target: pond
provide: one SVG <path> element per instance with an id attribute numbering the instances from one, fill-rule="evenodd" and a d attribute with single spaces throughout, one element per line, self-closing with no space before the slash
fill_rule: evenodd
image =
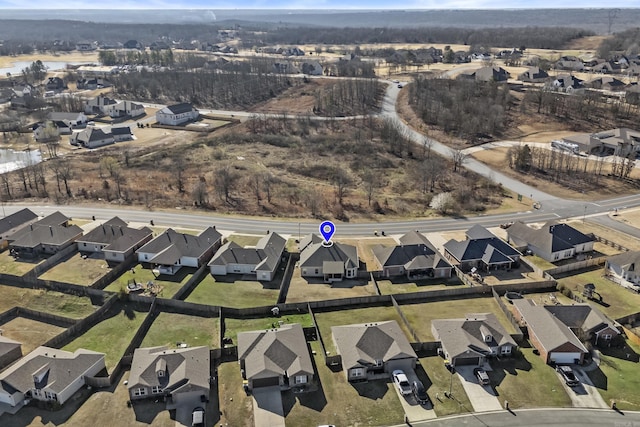
<path id="1" fill-rule="evenodd" d="M 0 68 L 0 76 L 5 76 L 7 72 L 13 75 L 17 75 L 21 74 L 23 69 L 28 67 L 35 61 L 17 61 L 13 62 L 11 67 L 4 68 Z M 42 61 L 43 65 L 47 68 L 48 71 L 60 70 L 65 69 L 67 64 L 78 65 L 83 64 L 78 62 L 58 61 Z"/>
<path id="2" fill-rule="evenodd" d="M 42 158 L 40 150 L 15 151 L 10 149 L 0 149 L 0 174 L 15 170 L 41 162 Z"/>

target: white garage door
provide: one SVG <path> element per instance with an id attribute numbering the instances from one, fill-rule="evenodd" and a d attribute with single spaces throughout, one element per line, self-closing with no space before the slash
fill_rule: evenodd
<path id="1" fill-rule="evenodd" d="M 575 361 L 580 359 L 580 353 L 568 353 L 552 352 L 549 359 L 557 364 L 571 364 L 575 363 Z"/>

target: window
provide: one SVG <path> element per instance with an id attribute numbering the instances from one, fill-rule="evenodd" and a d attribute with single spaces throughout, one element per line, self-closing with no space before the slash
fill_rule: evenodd
<path id="1" fill-rule="evenodd" d="M 357 378 L 358 377 L 363 377 L 364 375 L 364 368 L 355 368 L 351 369 L 351 377 Z"/>
<path id="2" fill-rule="evenodd" d="M 162 392 L 162 390 L 160 386 L 152 386 L 151 394 L 158 394 Z"/>
<path id="3" fill-rule="evenodd" d="M 501 354 L 511 354 L 511 347 L 509 346 L 503 346 L 501 349 Z"/>
<path id="4" fill-rule="evenodd" d="M 56 394 L 48 391 L 45 391 L 44 394 L 45 394 L 45 398 L 49 400 L 57 400 L 57 398 Z"/>
<path id="5" fill-rule="evenodd" d="M 306 384 L 307 382 L 307 376 L 305 375 L 297 375 L 299 376 L 295 376 L 295 384 Z"/>
<path id="6" fill-rule="evenodd" d="M 146 260 L 148 259 L 148 255 L 146 253 L 144 256 L 145 261 Z"/>
<path id="7" fill-rule="evenodd" d="M 316 268 L 315 270 L 315 274 L 319 274 L 319 269 Z"/>
<path id="8" fill-rule="evenodd" d="M 560 256 L 558 256 L 560 255 L 556 253 L 555 255 L 554 253 L 554 260 L 558 260 Z"/>
<path id="9" fill-rule="evenodd" d="M 85 243 L 83 243 L 83 246 L 85 247 L 88 245 Z"/>
<path id="10" fill-rule="evenodd" d="M 161 371 L 158 371 L 158 377 L 164 377 L 165 372 L 163 370 L 159 370 Z"/>
<path id="11" fill-rule="evenodd" d="M 147 395 L 147 391 L 146 388 L 139 388 L 134 390 L 134 396 L 145 396 Z"/>
<path id="12" fill-rule="evenodd" d="M 610 340 L 612 339 L 612 335 L 610 334 L 604 334 L 603 337 L 604 340 Z"/>

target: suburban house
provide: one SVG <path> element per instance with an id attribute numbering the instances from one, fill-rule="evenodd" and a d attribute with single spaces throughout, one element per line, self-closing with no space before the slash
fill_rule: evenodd
<path id="1" fill-rule="evenodd" d="M 592 236 L 588 236 L 567 224 L 550 221 L 545 224 L 539 229 L 532 228 L 519 221 L 507 229 L 508 242 L 521 251 L 527 250 L 549 262 L 553 262 L 574 257 L 578 254 L 592 251 L 595 240 Z"/>
<path id="2" fill-rule="evenodd" d="M 8 246 L 8 237 L 16 233 L 19 229 L 35 222 L 38 220 L 38 216 L 28 208 L 24 208 L 24 209 L 4 217 L 5 218 L 0 219 L 0 250 L 5 250 Z"/>
<path id="3" fill-rule="evenodd" d="M 466 240 L 462 241 L 450 240 L 444 244 L 445 256 L 448 260 L 459 265 L 459 268 L 464 271 L 468 271 L 474 268 L 487 271 L 498 269 L 509 269 L 518 264 L 520 259 L 521 253 L 480 225 L 476 225 L 466 231 Z"/>
<path id="4" fill-rule="evenodd" d="M 115 142 L 129 141 L 133 139 L 133 134 L 130 126 L 120 126 L 116 127 L 111 127 L 111 134 Z"/>
<path id="5" fill-rule="evenodd" d="M 409 279 L 431 278 L 435 277 L 442 278 L 447 278 L 451 277 L 452 266 L 442 257 L 428 239 L 423 235 L 415 231 L 411 231 L 400 238 L 400 245 L 392 247 L 385 247 L 381 245 L 373 246 L 372 251 L 377 265 L 377 269 L 382 271 L 382 277 L 388 277 L 405 276 Z"/>
<path id="6" fill-rule="evenodd" d="M 312 234 L 301 240 L 300 245 L 301 250 L 300 257 L 299 266 L 301 270 L 301 276 L 307 278 L 322 277 L 324 281 L 329 282 L 340 281 L 344 279 L 356 279 L 359 266 L 359 260 L 356 246 L 335 242 L 329 245 L 325 244 L 322 238 L 315 234 Z"/>
<path id="7" fill-rule="evenodd" d="M 182 103 L 165 107 L 156 113 L 156 119 L 158 123 L 164 125 L 177 126 L 196 119 L 199 117 L 199 111 L 190 104 L 188 103 Z"/>
<path id="8" fill-rule="evenodd" d="M 546 363 L 567 364 L 582 363 L 588 351 L 582 343 L 570 329 L 548 310 L 542 306 L 537 306 L 531 299 L 515 299 L 513 303 L 516 313 L 516 318 L 527 327 L 528 334 L 530 342 L 537 350 Z"/>
<path id="9" fill-rule="evenodd" d="M 245 332 L 238 333 L 238 358 L 243 378 L 247 381 L 248 390 L 263 387 L 276 386 L 283 390 L 293 389 L 299 391 L 304 391 L 313 386 L 315 373 L 301 324 L 285 324 L 276 329 Z"/>
<path id="10" fill-rule="evenodd" d="M 141 116 L 145 114 L 145 109 L 143 105 L 129 101 L 121 101 L 104 107 L 104 113 L 108 115 L 113 118 L 128 117 L 136 117 Z"/>
<path id="11" fill-rule="evenodd" d="M 74 133 L 70 138 L 70 145 L 79 146 L 92 149 L 115 143 L 115 139 L 109 131 L 106 132 L 101 128 L 90 126 L 79 132 Z"/>
<path id="12" fill-rule="evenodd" d="M 49 77 L 46 83 L 45 82 L 45 87 L 47 91 L 60 91 L 64 89 L 66 89 L 66 85 L 64 82 L 64 80 L 59 77 Z"/>
<path id="13" fill-rule="evenodd" d="M 222 235 L 213 227 L 209 227 L 196 236 L 177 232 L 172 229 L 168 229 L 164 232 L 137 250 L 138 260 L 141 263 L 150 264 L 157 267 L 160 274 L 174 275 L 182 267 L 200 267 L 210 259 L 214 252 L 220 247 Z"/>
<path id="14" fill-rule="evenodd" d="M 42 254 L 54 254 L 64 249 L 74 243 L 82 234 L 82 229 L 76 225 L 68 225 L 68 218 L 58 211 L 38 221 L 21 228 L 7 237 L 11 254 L 16 257 L 32 258 Z"/>
<path id="15" fill-rule="evenodd" d="M 86 100 L 84 111 L 87 114 L 108 114 L 109 108 L 115 105 L 119 102 L 104 95 L 100 95 L 96 97 L 87 101 Z"/>
<path id="16" fill-rule="evenodd" d="M 95 89 L 108 87 L 113 86 L 109 80 L 102 78 L 83 78 L 76 81 L 76 85 L 77 89 L 95 90 Z M 85 112 L 86 114 L 86 109 Z"/>
<path id="17" fill-rule="evenodd" d="M 304 62 L 303 64 L 302 62 L 301 70 L 303 74 L 320 76 L 323 75 L 323 67 L 317 62 Z"/>
<path id="18" fill-rule="evenodd" d="M 397 369 L 411 371 L 416 367 L 417 355 L 398 324 L 395 320 L 383 322 L 337 326 L 331 328 L 333 338 L 337 351 L 341 358 L 342 367 L 348 381 L 363 381 L 379 379 L 388 379 L 392 372 Z"/>
<path id="19" fill-rule="evenodd" d="M 580 150 L 590 154 L 594 153 L 605 154 L 615 154 L 622 157 L 633 156 L 640 152 L 640 132 L 627 128 L 618 128 L 607 131 L 603 131 L 590 134 L 577 134 L 572 136 L 561 138 L 565 142 L 577 144 Z"/>
<path id="20" fill-rule="evenodd" d="M 626 84 L 622 81 L 613 77 L 606 76 L 604 77 L 598 77 L 584 82 L 584 85 L 589 88 L 596 89 L 621 92 L 625 90 Z"/>
<path id="21" fill-rule="evenodd" d="M 70 135 L 72 132 L 72 126 L 69 121 L 60 120 L 56 121 L 48 120 L 44 122 L 35 124 L 33 127 L 33 131 L 34 137 L 37 142 L 41 142 L 58 141 L 60 135 Z"/>
<path id="22" fill-rule="evenodd" d="M 54 121 L 64 121 L 69 123 L 72 128 L 80 127 L 87 124 L 87 117 L 83 112 L 75 113 L 56 112 L 52 112 L 48 114 L 48 119 Z"/>
<path id="23" fill-rule="evenodd" d="M 560 60 L 556 62 L 554 68 L 558 70 L 576 71 L 580 71 L 584 70 L 584 65 L 581 60 L 574 56 L 562 56 Z"/>
<path id="24" fill-rule="evenodd" d="M 542 83 L 548 79 L 549 75 L 546 71 L 541 69 L 538 67 L 529 67 L 526 71 L 522 73 L 517 76 L 517 80 L 525 82 L 529 82 Z"/>
<path id="25" fill-rule="evenodd" d="M 283 237 L 276 233 L 270 233 L 259 240 L 255 247 L 248 247 L 244 248 L 234 242 L 230 241 L 220 247 L 211 260 L 208 265 L 212 275 L 243 274 L 249 274 L 256 275 L 257 280 L 264 281 L 270 281 L 274 279 L 278 265 L 279 265 L 286 245 L 286 241 Z"/>
<path id="26" fill-rule="evenodd" d="M 16 360 L 22 357 L 21 343 L 8 338 L 4 336 L 0 335 L 0 370 L 4 368 Z"/>
<path id="27" fill-rule="evenodd" d="M 81 51 L 92 51 L 97 49 L 97 42 L 86 41 L 83 41 L 76 43 L 76 50 Z"/>
<path id="28" fill-rule="evenodd" d="M 136 348 L 134 352 L 127 387 L 131 401 L 148 398 L 155 399 L 166 399 L 167 409 L 172 409 L 179 405 L 187 405 L 191 402 L 190 411 L 194 407 L 203 405 L 208 401 L 210 388 L 210 351 L 208 347 L 202 346 L 188 348 L 170 349 L 165 346 L 144 348 Z"/>
<path id="29" fill-rule="evenodd" d="M 640 251 L 628 251 L 614 256 L 608 257 L 605 263 L 605 276 L 612 276 L 638 286 L 640 285 Z"/>
<path id="30" fill-rule="evenodd" d="M 465 318 L 455 319 L 438 319 L 431 322 L 432 333 L 436 341 L 440 341 L 443 354 L 453 366 L 466 365 L 482 365 L 488 357 L 501 356 L 510 356 L 517 345 L 514 340 L 502 325 L 494 314 L 490 313 L 467 314 Z"/>
<path id="31" fill-rule="evenodd" d="M 152 239 L 153 235 L 152 230 L 146 227 L 139 229 L 132 228 L 124 221 L 117 217 L 115 217 L 97 227 L 77 240 L 78 251 L 88 253 L 102 253 L 107 261 L 122 262 L 131 255 L 137 249 L 141 247 Z"/>
<path id="32" fill-rule="evenodd" d="M 94 377 L 106 369 L 105 364 L 105 354 L 83 349 L 79 349 L 74 352 L 70 352 L 41 346 L 36 349 L 4 371 L 0 375 L 0 403 L 8 404 L 11 408 L 10 412 L 14 413 L 24 405 L 26 399 L 33 399 L 46 402 L 51 402 L 62 405 L 68 400 L 80 389 L 86 385 L 87 379 Z"/>
<path id="33" fill-rule="evenodd" d="M 553 89 L 569 93 L 577 91 L 584 91 L 585 87 L 582 80 L 572 75 L 558 75 L 548 86 Z"/>
<path id="34" fill-rule="evenodd" d="M 584 341 L 593 340 L 595 344 L 609 343 L 614 338 L 620 335 L 619 326 L 616 322 L 606 316 L 599 310 L 594 308 L 588 304 L 575 304 L 571 305 L 546 305 L 543 307 L 556 318 L 571 329 L 574 333 Z"/>
<path id="35" fill-rule="evenodd" d="M 488 66 L 486 67 L 482 67 L 476 70 L 467 71 L 463 71 L 456 77 L 459 79 L 473 79 L 471 80 L 490 82 L 488 81 L 499 82 L 506 82 L 511 75 L 506 70 L 501 67 L 495 66 Z"/>

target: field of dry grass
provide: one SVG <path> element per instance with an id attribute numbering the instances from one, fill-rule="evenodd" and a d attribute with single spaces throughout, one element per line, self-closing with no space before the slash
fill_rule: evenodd
<path id="1" fill-rule="evenodd" d="M 56 336 L 65 330 L 64 328 L 46 323 L 41 322 L 21 317 L 16 317 L 8 322 L 0 325 L 0 330 L 2 330 L 2 336 L 12 339 L 21 343 L 23 356 L 27 354 L 43 344 L 50 339 Z"/>

